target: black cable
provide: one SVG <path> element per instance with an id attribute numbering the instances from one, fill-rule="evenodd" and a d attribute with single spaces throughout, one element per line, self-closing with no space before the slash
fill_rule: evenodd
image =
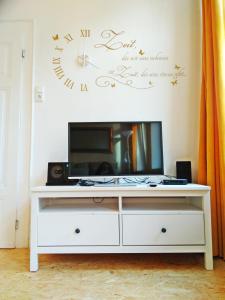
<path id="1" fill-rule="evenodd" d="M 80 179 L 78 183 L 78 184 L 82 186 L 82 185 L 85 186 L 97 184 L 107 184 L 115 182 L 113 180 L 113 179 L 106 181 L 98 181 L 90 179 Z"/>
<path id="2" fill-rule="evenodd" d="M 139 178 L 135 177 L 129 178 L 131 177 L 122 177 L 118 179 L 120 179 L 126 182 L 126 183 L 135 184 L 160 184 L 162 183 L 162 179 L 160 182 L 157 182 L 150 180 L 150 177 Z M 87 185 L 102 184 L 102 185 L 107 184 L 113 183 L 115 182 L 114 179 L 112 179 L 105 181 L 106 180 L 102 181 L 89 179 L 80 179 L 78 183 L 80 185 L 89 186 Z M 166 175 L 162 175 L 170 179 L 172 178 L 176 178 L 174 176 Z"/>

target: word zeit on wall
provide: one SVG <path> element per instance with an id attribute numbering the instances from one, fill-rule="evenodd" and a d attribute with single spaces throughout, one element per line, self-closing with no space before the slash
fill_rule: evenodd
<path id="1" fill-rule="evenodd" d="M 184 71 L 184 67 L 176 63 L 169 63 L 169 57 L 161 52 L 155 54 L 151 54 L 142 47 L 138 46 L 136 39 L 128 40 L 124 31 L 117 32 L 111 29 L 109 30 L 103 30 L 100 34 L 98 42 L 91 45 L 91 48 L 95 48 L 101 50 L 101 62 L 104 61 L 104 53 L 114 54 L 120 52 L 116 57 L 118 61 L 115 65 L 115 58 L 114 61 L 114 65 L 110 66 L 110 69 L 105 69 L 101 66 L 97 65 L 96 61 L 93 61 L 91 55 L 88 55 L 86 49 L 81 52 L 75 59 L 78 69 L 81 67 L 85 68 L 90 66 L 94 75 L 94 85 L 101 88 L 115 88 L 119 86 L 124 86 L 139 90 L 148 90 L 158 85 L 162 80 L 174 87 L 178 85 L 182 78 L 186 76 Z M 74 51 L 74 47 L 80 39 L 89 39 L 91 36 L 91 29 L 81 29 L 79 35 L 75 36 L 70 33 L 61 36 L 58 34 L 52 35 L 51 38 L 54 44 L 54 55 L 52 58 L 52 65 L 55 75 L 58 80 L 62 81 L 65 88 L 72 90 L 75 86 L 79 87 L 81 92 L 87 92 L 89 89 L 88 84 L 84 82 L 77 83 L 75 84 L 74 78 L 69 77 L 63 65 L 63 61 L 69 50 Z M 169 68 L 164 71 L 161 70 L 162 66 Z M 156 71 L 158 67 L 161 71 Z"/>

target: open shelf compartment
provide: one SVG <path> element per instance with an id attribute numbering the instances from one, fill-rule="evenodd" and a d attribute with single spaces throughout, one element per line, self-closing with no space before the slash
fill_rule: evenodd
<path id="1" fill-rule="evenodd" d="M 187 214 L 191 213 L 202 214 L 203 212 L 201 205 L 201 199 L 196 197 L 195 199 L 188 197 L 144 197 L 138 198 L 124 197 L 122 204 L 122 211 L 127 214 L 142 213 L 158 213 L 162 214 L 164 212 L 167 214 L 172 213 L 170 214 L 177 213 Z"/>
<path id="2" fill-rule="evenodd" d="M 119 209 L 118 198 L 114 197 L 95 197 L 91 198 L 39 198 L 39 213 L 50 213 L 65 212 L 70 213 L 70 212 L 79 214 L 82 213 L 118 213 Z"/>

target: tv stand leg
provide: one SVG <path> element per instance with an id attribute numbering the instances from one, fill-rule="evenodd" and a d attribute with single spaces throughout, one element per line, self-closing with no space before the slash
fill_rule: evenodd
<path id="1" fill-rule="evenodd" d="M 30 271 L 34 272 L 37 271 L 38 271 L 38 251 L 37 246 L 38 242 L 38 238 L 37 236 L 38 232 L 37 217 L 39 209 L 39 197 L 35 195 L 32 196 L 31 209 L 31 226 L 30 237 L 31 235 L 30 242 Z"/>
<path id="2" fill-rule="evenodd" d="M 30 254 L 30 270 L 31 272 L 35 272 L 38 271 L 38 253 L 37 255 L 36 251 L 29 250 L 31 251 Z"/>
<path id="3" fill-rule="evenodd" d="M 204 194 L 203 202 L 203 206 L 205 218 L 205 231 L 206 249 L 204 255 L 204 260 L 205 268 L 208 270 L 213 270 L 213 258 L 212 243 L 211 224 L 211 218 L 210 199 L 210 192 L 208 192 L 205 196 Z"/>
<path id="4" fill-rule="evenodd" d="M 207 253 L 208 252 L 204 253 L 204 265 L 206 270 L 213 270 L 213 257 L 211 252 Z"/>

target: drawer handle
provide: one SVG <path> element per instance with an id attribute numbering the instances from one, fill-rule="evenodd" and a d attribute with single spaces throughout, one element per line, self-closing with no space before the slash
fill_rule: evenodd
<path id="1" fill-rule="evenodd" d="M 76 234 L 79 234 L 80 233 L 80 229 L 78 228 L 76 228 L 75 231 Z"/>
<path id="2" fill-rule="evenodd" d="M 161 231 L 162 233 L 166 233 L 167 229 L 166 228 L 162 228 Z"/>

